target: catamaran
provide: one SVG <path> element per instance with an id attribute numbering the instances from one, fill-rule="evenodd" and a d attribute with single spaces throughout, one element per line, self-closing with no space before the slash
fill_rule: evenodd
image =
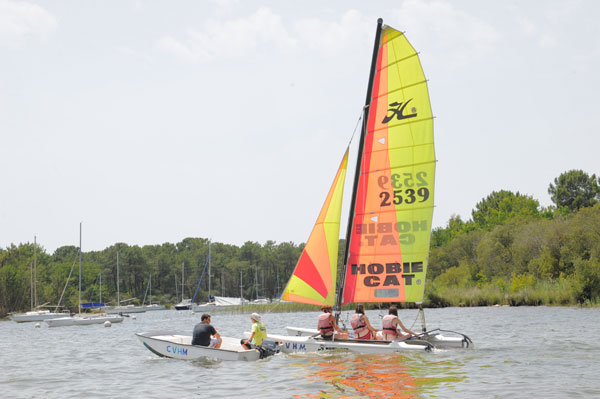
<path id="1" fill-rule="evenodd" d="M 396 303 L 411 302 L 420 304 L 423 300 L 434 202 L 435 153 L 434 149 L 433 118 L 426 80 L 417 53 L 403 33 L 385 25 L 380 18 L 378 21 L 360 139 L 346 235 L 346 242 L 341 273 L 343 281 L 336 293 L 337 260 L 342 201 L 348 158 L 347 149 L 320 213 L 294 271 L 282 295 L 282 300 L 318 305 L 335 305 L 337 320 L 343 304 L 363 302 Z M 268 336 L 284 344 L 283 351 L 307 351 L 325 349 L 343 349 L 366 353 L 397 352 L 414 348 L 428 349 L 432 345 L 467 346 L 472 342 L 466 336 L 448 337 L 441 335 L 439 330 L 427 331 L 423 320 L 423 333 L 418 340 L 395 341 L 323 340 L 316 337 L 317 330 L 287 327 L 288 336 Z"/>

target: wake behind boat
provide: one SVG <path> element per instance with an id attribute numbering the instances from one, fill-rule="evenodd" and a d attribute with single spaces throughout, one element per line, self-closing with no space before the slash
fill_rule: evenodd
<path id="1" fill-rule="evenodd" d="M 188 360 L 194 360 L 204 358 L 213 358 L 223 360 L 232 360 L 255 361 L 261 359 L 261 352 L 256 349 L 246 350 L 240 344 L 239 338 L 227 337 L 221 336 L 222 342 L 220 349 L 196 345 L 192 345 L 192 336 L 186 334 L 173 331 L 149 331 L 135 334 L 142 342 L 146 348 L 158 356 L 172 358 Z M 276 351 L 274 347 L 273 353 Z"/>

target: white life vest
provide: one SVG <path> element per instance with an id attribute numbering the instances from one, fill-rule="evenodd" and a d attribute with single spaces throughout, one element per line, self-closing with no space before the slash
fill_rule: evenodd
<path id="1" fill-rule="evenodd" d="M 382 332 L 383 334 L 387 334 L 397 336 L 398 332 L 397 334 L 396 326 L 394 326 L 393 321 L 397 319 L 398 317 L 390 314 L 383 317 L 382 324 Z"/>
<path id="2" fill-rule="evenodd" d="M 323 313 L 318 316 L 318 327 L 322 335 L 327 335 L 325 336 L 331 335 L 333 331 L 333 327 L 330 320 L 331 314 L 329 313 Z"/>
<path id="3" fill-rule="evenodd" d="M 350 322 L 356 336 L 361 336 L 365 335 L 364 333 L 369 331 L 366 325 L 367 324 L 362 323 L 361 316 L 364 316 L 360 313 L 356 313 L 351 316 Z"/>

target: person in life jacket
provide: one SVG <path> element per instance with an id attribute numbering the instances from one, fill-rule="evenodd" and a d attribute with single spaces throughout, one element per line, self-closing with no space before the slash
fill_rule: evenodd
<path id="1" fill-rule="evenodd" d="M 353 314 L 350 320 L 351 325 L 354 331 L 354 338 L 362 340 L 377 340 L 378 338 L 376 333 L 379 331 L 371 326 L 368 318 L 364 312 L 364 307 L 362 304 L 358 304 L 356 308 L 355 314 Z"/>
<path id="2" fill-rule="evenodd" d="M 332 305 L 325 305 L 320 309 L 324 312 L 318 316 L 318 324 L 317 328 L 319 331 L 322 338 L 325 339 L 331 340 L 335 334 L 336 338 L 341 338 L 343 339 L 348 338 L 348 334 L 339 328 L 336 322 L 335 318 L 332 314 Z"/>
<path id="3" fill-rule="evenodd" d="M 383 317 L 382 324 L 382 339 L 387 341 L 398 340 L 403 340 L 408 338 L 412 336 L 417 337 L 417 334 L 406 328 L 402 323 L 398 316 L 396 306 L 392 305 L 389 309 L 389 314 Z M 407 334 L 404 334 L 400 331 L 397 330 L 399 326 Z"/>
<path id="4" fill-rule="evenodd" d="M 257 313 L 252 313 L 250 317 L 253 323 L 252 327 L 251 334 L 248 339 L 242 339 L 240 343 L 247 350 L 254 348 L 261 345 L 263 341 L 267 336 L 267 331 L 265 325 L 261 321 L 261 316 Z"/>

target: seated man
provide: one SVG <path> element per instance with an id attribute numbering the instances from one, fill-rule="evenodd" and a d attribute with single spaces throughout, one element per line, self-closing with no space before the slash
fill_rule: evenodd
<path id="1" fill-rule="evenodd" d="M 192 345 L 196 345 L 208 347 L 213 348 L 220 348 L 222 341 L 219 334 L 214 327 L 210 324 L 211 316 L 208 314 L 203 314 L 201 317 L 201 322 L 197 324 L 194 328 L 193 333 Z"/>

